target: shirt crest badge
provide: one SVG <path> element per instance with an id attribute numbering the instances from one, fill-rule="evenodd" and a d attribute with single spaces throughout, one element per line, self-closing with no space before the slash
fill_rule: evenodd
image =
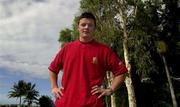
<path id="1" fill-rule="evenodd" d="M 92 62 L 93 64 L 97 64 L 97 57 L 93 57 Z"/>

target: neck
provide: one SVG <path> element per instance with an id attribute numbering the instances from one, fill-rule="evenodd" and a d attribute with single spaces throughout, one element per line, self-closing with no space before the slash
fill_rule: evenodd
<path id="1" fill-rule="evenodd" d="M 92 38 L 81 38 L 81 37 L 78 39 L 82 42 L 87 43 L 92 41 L 94 39 Z"/>

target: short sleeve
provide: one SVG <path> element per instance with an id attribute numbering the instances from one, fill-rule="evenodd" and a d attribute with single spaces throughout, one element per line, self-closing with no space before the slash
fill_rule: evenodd
<path id="1" fill-rule="evenodd" d="M 59 73 L 59 72 L 63 67 L 63 60 L 64 52 L 64 48 L 62 48 L 56 55 L 55 57 L 50 64 L 48 68 L 49 70 L 57 74 Z"/>
<path id="2" fill-rule="evenodd" d="M 107 55 L 108 70 L 111 71 L 112 71 L 113 75 L 116 76 L 120 75 L 127 72 L 127 68 L 126 67 L 120 59 L 117 54 L 110 49 L 109 50 L 109 51 Z"/>

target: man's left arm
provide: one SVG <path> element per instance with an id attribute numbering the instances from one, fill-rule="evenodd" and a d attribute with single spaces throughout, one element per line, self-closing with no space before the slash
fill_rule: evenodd
<path id="1" fill-rule="evenodd" d="M 114 93 L 124 81 L 126 76 L 127 70 L 126 66 L 123 63 L 119 58 L 116 53 L 115 54 L 112 50 L 108 50 L 110 51 L 107 51 L 106 59 L 108 59 L 104 62 L 107 62 L 107 71 L 112 71 L 112 72 L 114 76 L 114 78 L 112 82 L 111 86 L 105 89 L 100 87 L 101 86 L 97 86 L 97 85 L 92 87 L 92 91 L 90 92 L 94 95 L 95 94 L 100 94 L 98 98 L 102 97 L 103 96 L 110 95 Z"/>
<path id="2" fill-rule="evenodd" d="M 110 87 L 109 87 L 112 91 L 113 94 L 121 85 L 124 81 L 126 76 L 126 73 L 123 74 L 119 75 L 114 77 L 114 78 Z"/>
<path id="3" fill-rule="evenodd" d="M 123 82 L 124 82 L 126 75 L 126 73 L 122 74 L 114 77 L 114 78 L 111 85 L 111 86 L 105 89 L 100 87 L 96 85 L 97 86 L 92 87 L 92 91 L 91 92 L 93 95 L 99 93 L 101 94 L 97 97 L 100 98 L 103 96 L 108 96 L 113 94 L 119 87 L 119 85 L 120 87 Z"/>

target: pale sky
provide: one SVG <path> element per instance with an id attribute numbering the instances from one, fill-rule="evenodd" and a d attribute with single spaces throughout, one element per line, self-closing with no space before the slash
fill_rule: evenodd
<path id="1" fill-rule="evenodd" d="M 79 0 L 0 0 L 0 60 L 0 104 L 16 102 L 16 100 L 8 99 L 7 97 L 7 93 L 10 89 L 14 83 L 21 79 L 27 80 L 29 82 L 33 81 L 38 83 L 35 84 L 42 84 L 38 86 L 41 92 L 41 88 L 48 82 L 48 75 L 47 68 L 50 62 L 59 49 L 59 45 L 58 41 L 59 33 L 62 29 L 66 28 L 70 28 L 72 24 L 74 16 L 79 12 Z M 49 92 L 48 88 L 42 91 Z M 49 87 L 48 85 L 44 87 Z"/>

